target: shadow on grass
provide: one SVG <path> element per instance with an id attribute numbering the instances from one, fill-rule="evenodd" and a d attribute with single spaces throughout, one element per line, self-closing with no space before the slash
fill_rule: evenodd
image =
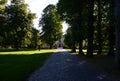
<path id="1" fill-rule="evenodd" d="M 25 81 L 32 72 L 33 72 L 38 68 L 42 66 L 47 58 L 52 54 L 54 53 L 52 52 L 48 52 L 46 53 L 35 54 L 29 55 L 21 55 L 23 54 L 19 55 L 0 55 L 0 81 Z"/>
<path id="2" fill-rule="evenodd" d="M 29 48 L 22 48 L 18 50 L 17 50 L 14 48 L 0 48 L 0 52 L 10 52 L 23 51 L 33 51 L 37 49 Z"/>

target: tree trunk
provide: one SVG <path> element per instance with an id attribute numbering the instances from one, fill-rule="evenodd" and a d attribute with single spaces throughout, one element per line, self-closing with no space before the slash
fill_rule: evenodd
<path id="1" fill-rule="evenodd" d="M 53 47 L 53 45 L 50 45 L 50 49 L 54 48 Z"/>
<path id="2" fill-rule="evenodd" d="M 109 30 L 108 34 L 109 32 L 109 50 L 108 55 L 110 55 L 114 56 L 115 54 L 114 50 L 115 40 L 115 24 L 114 11 L 114 3 L 113 5 L 114 1 L 115 0 L 110 0 L 110 4 L 109 15 L 110 19 L 109 26 L 110 24 Z"/>
<path id="3" fill-rule="evenodd" d="M 93 55 L 93 41 L 94 27 L 93 25 L 94 21 L 93 13 L 94 9 L 94 0 L 89 0 L 89 4 L 88 2 L 89 6 L 89 13 L 88 11 L 89 16 L 88 27 L 88 41 L 87 54 L 88 57 L 92 57 Z"/>
<path id="4" fill-rule="evenodd" d="M 82 50 L 83 45 L 82 44 L 83 40 L 80 40 L 79 43 L 79 53 L 77 54 L 82 55 L 84 55 L 84 52 Z"/>
<path id="5" fill-rule="evenodd" d="M 20 49 L 18 45 L 15 45 L 15 50 L 17 51 L 21 50 Z"/>
<path id="6" fill-rule="evenodd" d="M 76 52 L 76 43 L 74 41 L 72 48 L 72 52 Z"/>
<path id="7" fill-rule="evenodd" d="M 115 9 L 116 23 L 116 28 L 115 26 L 116 30 L 115 28 L 116 36 L 116 42 L 115 40 L 116 44 L 116 49 L 115 62 L 118 69 L 120 70 L 120 0 L 115 0 L 115 7 L 116 5 Z"/>
<path id="8" fill-rule="evenodd" d="M 102 46 L 101 33 L 101 19 L 102 21 L 101 17 L 102 19 L 101 12 L 101 2 L 102 1 L 98 0 L 98 29 L 97 27 L 98 35 L 98 53 L 96 54 L 101 54 L 102 52 Z"/>
<path id="9" fill-rule="evenodd" d="M 20 46 L 19 42 L 20 44 L 19 39 L 16 38 L 15 43 L 14 41 L 15 50 L 18 51 L 20 50 Z"/>

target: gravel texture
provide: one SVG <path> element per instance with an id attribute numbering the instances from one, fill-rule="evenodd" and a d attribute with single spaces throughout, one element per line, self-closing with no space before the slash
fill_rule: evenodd
<path id="1" fill-rule="evenodd" d="M 56 53 L 55 53 L 49 57 L 43 66 L 37 70 L 32 74 L 31 75 L 28 79 L 27 81 L 112 81 L 112 80 L 102 73 L 96 70 L 95 69 L 95 68 L 88 64 L 84 61 L 74 55 L 71 54 L 66 52 L 64 49 L 57 49 Z"/>

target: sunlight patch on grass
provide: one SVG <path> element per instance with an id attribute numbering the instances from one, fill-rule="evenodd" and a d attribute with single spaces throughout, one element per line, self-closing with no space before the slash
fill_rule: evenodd
<path id="1" fill-rule="evenodd" d="M 34 54 L 38 54 L 48 52 L 55 52 L 55 49 L 50 49 L 52 50 L 46 49 L 42 49 L 39 51 L 40 50 L 36 50 L 24 51 L 17 51 L 5 52 L 0 52 L 0 55 L 4 55 L 7 54 L 5 55 L 12 54 L 16 54 L 14 55 L 21 54 L 27 55 Z"/>
<path id="2" fill-rule="evenodd" d="M 82 51 L 84 52 L 84 55 L 87 55 L 87 49 L 83 49 Z M 93 55 L 97 55 L 97 51 L 95 49 L 93 52 Z M 79 49 L 76 49 L 76 53 L 79 53 Z M 72 49 L 67 49 L 68 52 L 72 51 L 70 50 Z"/>

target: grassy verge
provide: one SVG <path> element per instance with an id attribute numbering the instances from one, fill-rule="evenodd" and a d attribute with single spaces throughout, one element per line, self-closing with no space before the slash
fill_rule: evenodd
<path id="1" fill-rule="evenodd" d="M 43 65 L 44 61 L 54 52 L 56 51 L 54 50 L 45 50 L 45 49 L 40 51 L 36 50 L 20 51 L 4 52 L 0 52 L 0 81 L 25 81 L 31 73 L 35 71 L 38 68 Z"/>

